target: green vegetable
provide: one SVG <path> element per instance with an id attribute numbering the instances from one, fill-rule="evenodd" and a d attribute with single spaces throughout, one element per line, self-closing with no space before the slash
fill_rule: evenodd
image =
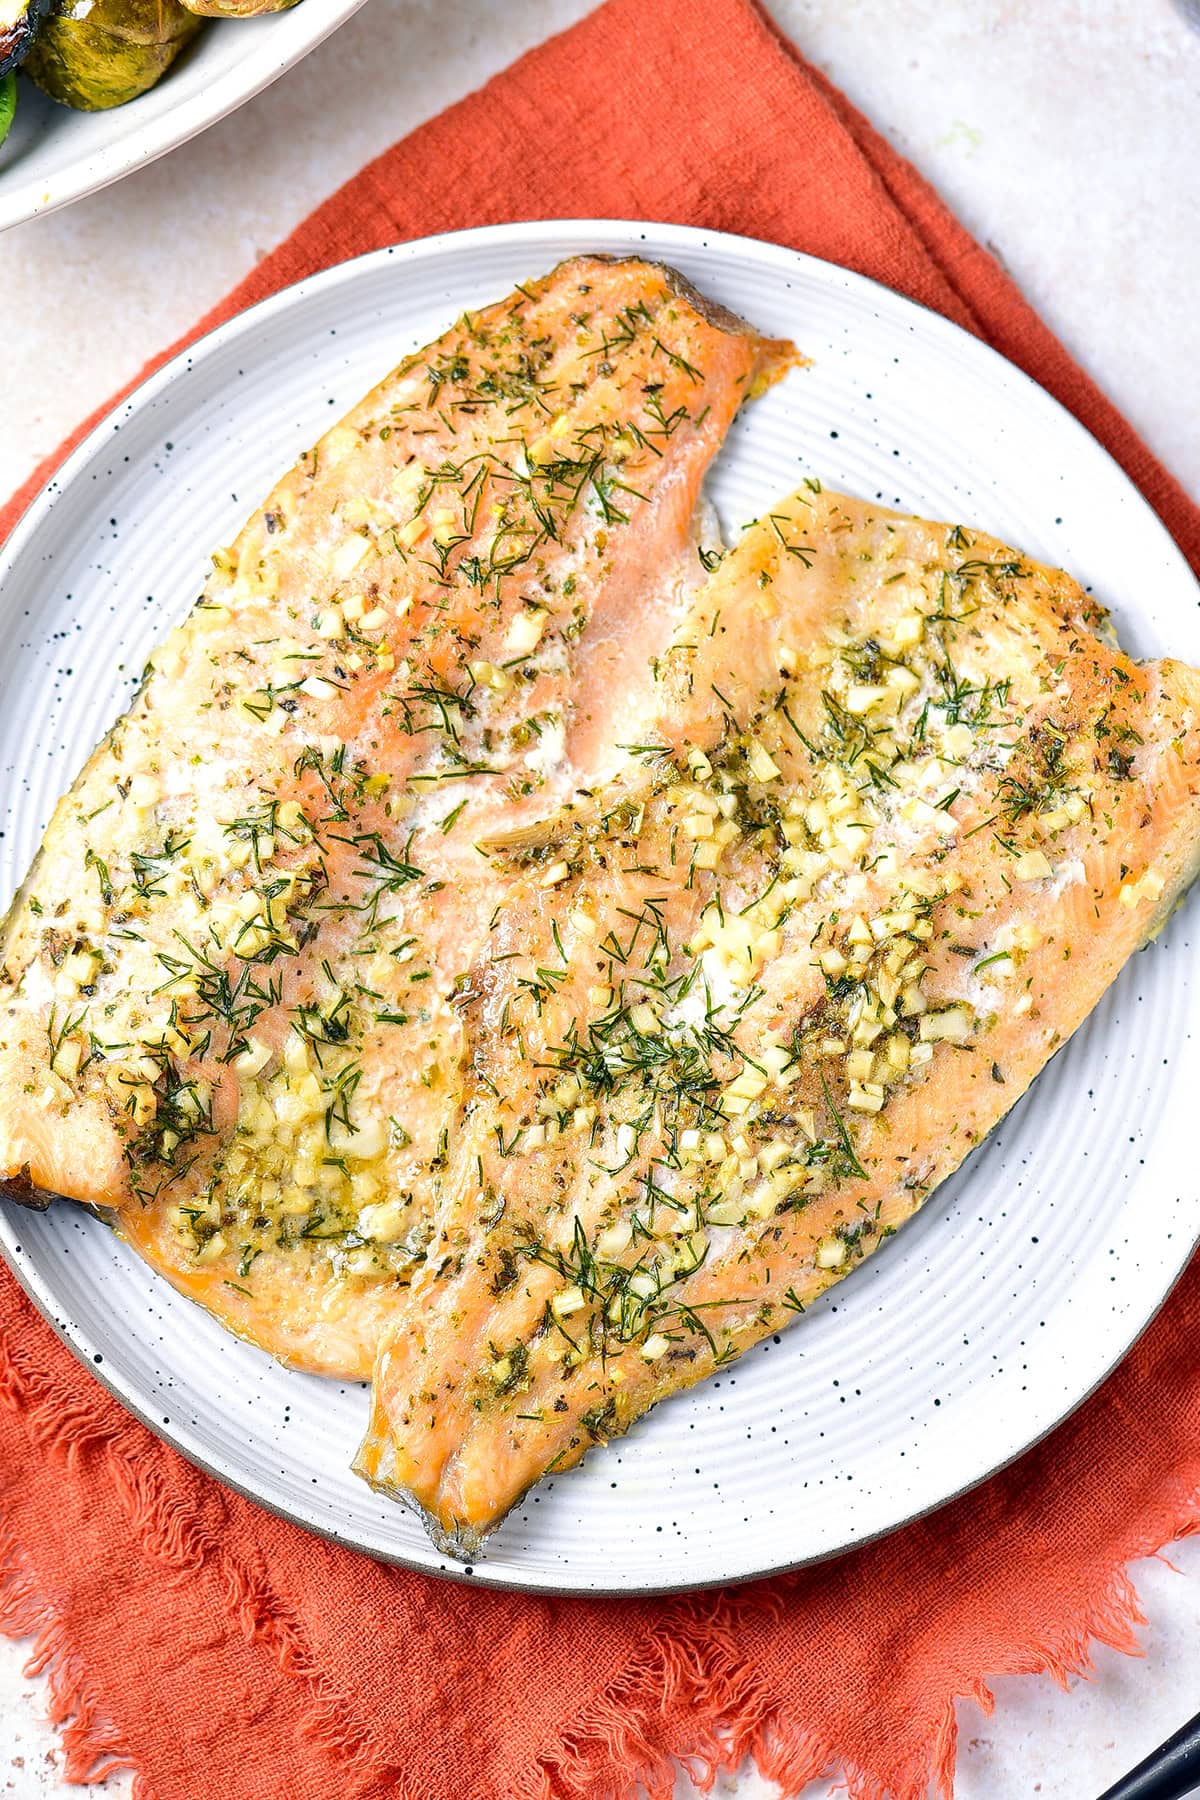
<path id="1" fill-rule="evenodd" d="M 155 85 L 186 43 L 201 29 L 201 21 L 176 0 L 68 0 L 64 10 L 46 21 L 25 63 L 28 74 L 52 99 L 80 110 L 102 110 L 121 105 Z"/>
<path id="2" fill-rule="evenodd" d="M 17 93 L 15 76 L 10 73 L 0 77 L 0 145 L 5 140 L 11 127 L 15 113 Z"/>

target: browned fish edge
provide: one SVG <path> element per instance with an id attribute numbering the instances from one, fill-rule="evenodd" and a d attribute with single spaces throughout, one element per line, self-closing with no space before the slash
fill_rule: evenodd
<path id="1" fill-rule="evenodd" d="M 0 1200 L 5 1200 L 30 1210 L 46 1211 L 57 1196 L 33 1184 L 30 1174 L 30 1166 L 27 1162 L 16 1174 L 0 1180 Z"/>
<path id="2" fill-rule="evenodd" d="M 433 1513 L 427 1510 L 409 1489 L 373 1478 L 361 1468 L 357 1454 L 350 1467 L 372 1491 L 416 1516 L 426 1534 L 440 1553 L 462 1564 L 473 1564 L 482 1553 L 487 1533 L 463 1523 L 450 1533 Z"/>

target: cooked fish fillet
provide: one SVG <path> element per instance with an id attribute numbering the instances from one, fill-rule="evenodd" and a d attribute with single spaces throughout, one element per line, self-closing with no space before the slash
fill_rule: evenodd
<path id="1" fill-rule="evenodd" d="M 145 1259 L 237 1331 L 298 1366 L 355 1377 L 369 1374 L 378 1332 L 429 1238 L 428 1179 L 444 1158 L 463 1028 L 454 997 L 500 895 L 500 875 L 473 846 L 501 820 L 510 830 L 618 768 L 654 706 L 651 671 L 703 576 L 693 526 L 702 478 L 739 405 L 796 360 L 653 264 L 581 257 L 475 314 L 405 361 L 297 463 L 216 564 L 196 610 L 153 656 L 143 688 L 58 807 L 0 938 L 0 1178 L 15 1195 L 60 1194 L 105 1210 Z"/>
<path id="2" fill-rule="evenodd" d="M 986 537 L 808 488 L 748 530 L 721 566 L 662 672 L 656 756 L 522 845 L 526 873 L 502 905 L 464 996 L 470 1059 L 463 1113 L 452 1136 L 435 1244 L 396 1313 L 377 1366 L 371 1421 L 356 1467 L 376 1487 L 417 1505 L 441 1547 L 468 1557 L 528 1487 L 792 1320 L 903 1223 L 1007 1111 L 1158 925 L 1195 870 L 1200 839 L 1200 674 L 1171 661 L 1137 666 L 1109 644 L 1101 614 L 1070 578 Z"/>

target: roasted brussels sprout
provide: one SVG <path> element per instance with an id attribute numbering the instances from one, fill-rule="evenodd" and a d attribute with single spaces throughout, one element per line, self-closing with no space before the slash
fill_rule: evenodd
<path id="1" fill-rule="evenodd" d="M 11 72 L 0 76 L 0 145 L 2 145 L 10 130 L 15 112 L 17 95 L 15 77 Z"/>
<path id="2" fill-rule="evenodd" d="M 66 6 L 43 24 L 25 65 L 29 75 L 52 98 L 79 110 L 103 110 L 126 103 L 154 85 L 187 42 L 201 29 L 201 21 L 177 0 L 66 0 Z"/>
<path id="3" fill-rule="evenodd" d="M 213 18 L 244 18 L 258 16 L 290 9 L 299 0 L 182 0 L 189 10 L 199 16 Z"/>
<path id="4" fill-rule="evenodd" d="M 40 25 L 49 8 L 51 0 L 0 0 L 0 77 L 15 68 L 27 55 L 34 41 Z"/>

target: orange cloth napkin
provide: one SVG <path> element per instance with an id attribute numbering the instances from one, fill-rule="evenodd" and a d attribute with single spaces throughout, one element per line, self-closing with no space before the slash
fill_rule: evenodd
<path id="1" fill-rule="evenodd" d="M 750 1754 L 792 1794 L 822 1770 L 844 1770 L 855 1800 L 921 1800 L 931 1776 L 951 1791 L 956 1694 L 986 1699 L 994 1673 L 1085 1668 L 1092 1638 L 1131 1649 L 1138 1613 L 1124 1564 L 1200 1526 L 1200 1269 L 1195 1264 L 1121 1371 L 1051 1439 L 963 1502 L 834 1564 L 747 1588 L 658 1601 L 586 1602 L 496 1594 L 385 1568 L 308 1536 L 218 1487 L 144 1430 L 92 1383 L 3 1273 L 0 1282 L 0 1546 L 6 1569 L 0 1622 L 10 1633 L 38 1633 L 36 1663 L 50 1671 L 72 1775 L 130 1765 L 142 1800 L 556 1800 L 628 1793 L 640 1779 L 656 1800 L 668 1800 L 674 1755 L 703 1775 Z M 925 184 L 746 0 L 615 0 L 384 155 L 320 208 L 198 330 L 323 265 L 403 237 L 492 221 L 551 216 L 643 216 L 747 233 L 837 260 L 904 291 L 985 337 L 1068 404 L 1114 452 L 1200 566 L 1200 514 Z M 0 517 L 1 534 L 50 473 L 49 464 Z"/>

